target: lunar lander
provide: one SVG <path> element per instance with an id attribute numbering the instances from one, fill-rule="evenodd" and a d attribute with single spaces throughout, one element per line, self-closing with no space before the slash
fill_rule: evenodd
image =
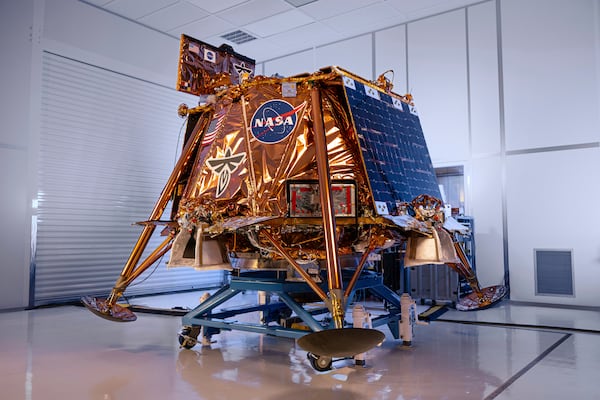
<path id="1" fill-rule="evenodd" d="M 364 352 L 382 342 L 385 334 L 373 327 L 387 325 L 395 338 L 410 342 L 415 303 L 384 286 L 381 272 L 369 267 L 379 251 L 395 246 L 405 249 L 404 267 L 446 263 L 469 283 L 473 293 L 458 300 L 457 308 L 469 310 L 490 306 L 506 294 L 503 285 L 482 288 L 454 234 L 466 228 L 451 218 L 445 218 L 440 193 L 418 117 L 410 95 L 402 96 L 391 92 L 391 83 L 383 76 L 373 83 L 338 67 L 326 67 L 314 73 L 284 78 L 253 76 L 254 62 L 226 47 L 216 48 L 184 35 L 181 40 L 178 90 L 202 96 L 203 102 L 197 107 L 180 106 L 179 115 L 188 119 L 183 151 L 147 221 L 141 222 L 143 230 L 107 299 L 84 297 L 83 302 L 93 312 L 105 318 L 120 321 L 135 321 L 135 313 L 117 303 L 128 286 L 155 262 L 170 251 L 168 266 L 189 266 L 199 270 L 226 269 L 231 271 L 230 281 L 184 316 L 179 342 L 186 349 L 222 330 L 236 329 L 298 339 L 299 346 L 306 350 L 315 369 L 330 369 L 332 357 L 351 357 Z M 371 319 L 367 327 L 360 323 L 350 327 L 346 319 L 356 293 L 365 288 L 387 303 L 387 312 Z M 216 308 L 247 289 L 275 295 L 280 301 L 225 311 Z M 162 226 L 164 241 L 142 261 L 142 254 L 157 227 Z M 260 310 L 263 319 L 258 323 L 243 323 L 230 319 L 236 315 Z M 295 315 L 303 327 L 280 325 L 281 316 Z M 169 202 L 173 205 L 169 220 L 160 220 Z"/>

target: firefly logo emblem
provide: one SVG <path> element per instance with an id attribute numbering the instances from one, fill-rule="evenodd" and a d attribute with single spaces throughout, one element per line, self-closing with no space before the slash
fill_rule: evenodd
<path id="1" fill-rule="evenodd" d="M 244 74 L 246 74 L 251 75 L 253 72 L 252 68 L 248 67 L 244 62 L 239 63 L 241 64 L 233 64 L 233 66 L 238 76 L 239 77 L 240 77 Z"/>
<path id="2" fill-rule="evenodd" d="M 206 163 L 209 169 L 218 175 L 218 180 L 216 192 L 216 197 L 220 197 L 224 193 L 230 182 L 232 172 L 233 172 L 242 164 L 246 157 L 246 153 L 244 152 L 237 154 L 232 154 L 232 150 L 228 147 L 225 151 L 224 157 L 218 158 L 211 158 L 207 159 Z"/>

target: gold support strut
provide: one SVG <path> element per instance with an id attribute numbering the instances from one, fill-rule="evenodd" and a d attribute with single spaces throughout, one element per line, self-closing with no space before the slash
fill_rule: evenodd
<path id="1" fill-rule="evenodd" d="M 173 239 L 172 234 L 143 262 L 139 266 L 137 265 L 156 227 L 154 224 L 146 224 L 141 233 L 106 302 L 109 308 L 114 305 L 130 283 L 153 263 L 158 257 L 151 261 L 160 249 Z M 179 179 L 183 171 L 190 161 L 199 143 L 208 121 L 206 117 L 197 123 L 192 137 L 188 141 L 183 148 L 182 153 L 159 197 L 149 217 L 149 221 L 154 221 L 159 219 L 163 213 L 175 189 Z M 169 250 L 167 248 L 161 255 L 165 253 Z"/>
<path id="2" fill-rule="evenodd" d="M 368 247 L 363 254 L 360 260 L 358 265 L 355 270 L 351 279 L 344 291 L 344 299 L 346 300 L 350 295 L 355 286 L 367 260 L 369 256 L 375 247 L 375 240 L 371 240 Z"/>
<path id="3" fill-rule="evenodd" d="M 314 139 L 315 143 L 317 171 L 319 184 L 319 190 L 325 239 L 327 272 L 328 276 L 328 285 L 331 304 L 331 311 L 334 324 L 336 328 L 343 328 L 344 316 L 344 300 L 342 290 L 341 268 L 339 263 L 336 233 L 336 227 L 331 188 L 331 184 L 325 131 L 321 106 L 322 106 L 321 95 L 319 87 L 315 85 L 311 89 L 311 101 L 312 105 L 311 109 Z"/>
<path id="4" fill-rule="evenodd" d="M 311 91 L 311 106 L 312 130 L 314 137 L 317 168 L 326 253 L 326 260 L 330 301 L 330 309 L 335 329 L 329 329 L 308 334 L 298 339 L 298 345 L 313 355 L 331 357 L 347 357 L 362 353 L 382 342 L 385 336 L 379 330 L 360 328 L 344 328 L 345 304 L 346 298 L 343 292 L 341 267 L 339 262 L 335 218 L 331 188 L 326 137 L 321 106 L 321 94 L 318 86 L 314 82 Z M 364 265 L 369 253 L 364 253 L 361 261 L 360 270 Z M 352 288 L 359 276 L 356 272 L 352 279 L 354 282 L 348 287 Z"/>
<path id="5" fill-rule="evenodd" d="M 329 301 L 327 295 L 316 283 L 310 276 L 295 260 L 277 241 L 268 231 L 263 229 L 259 233 L 267 238 L 286 260 L 291 264 L 295 271 L 299 273 L 309 286 L 324 302 L 328 303 Z"/>
<path id="6" fill-rule="evenodd" d="M 252 215 L 257 216 L 259 211 L 258 206 L 256 200 L 256 193 L 257 189 L 256 180 L 256 175 L 254 169 L 254 161 L 252 155 L 251 145 L 250 140 L 251 134 L 250 129 L 250 125 L 248 121 L 246 108 L 247 104 L 244 94 L 241 97 L 241 104 L 242 112 L 244 123 L 244 135 L 247 151 L 248 163 L 249 171 L 250 189 L 248 192 L 248 198 L 250 206 L 252 211 Z"/>
<path id="7" fill-rule="evenodd" d="M 490 306 L 498 302 L 507 294 L 507 289 L 502 285 L 491 286 L 483 288 L 480 285 L 474 270 L 472 268 L 462 248 L 459 243 L 455 241 L 454 247 L 461 262 L 457 263 L 448 264 L 450 267 L 466 279 L 473 292 L 459 299 L 456 305 L 457 310 L 463 310 L 461 311 L 482 309 Z"/>
<path id="8" fill-rule="evenodd" d="M 469 262 L 462 248 L 459 243 L 455 241 L 453 244 L 456 252 L 461 262 L 460 264 L 456 263 L 448 263 L 448 265 L 458 273 L 464 277 L 471 288 L 477 295 L 479 297 L 483 296 L 480 285 L 477 278 L 475 273 L 471 267 Z"/>

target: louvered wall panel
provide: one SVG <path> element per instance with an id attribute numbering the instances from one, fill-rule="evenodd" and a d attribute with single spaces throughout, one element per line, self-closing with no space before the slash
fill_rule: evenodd
<path id="1" fill-rule="evenodd" d="M 134 222 L 147 219 L 174 165 L 176 154 L 181 145 L 178 141 L 183 122 L 177 115 L 177 106 L 183 102 L 193 106 L 197 98 L 161 86 L 46 52 L 43 56 L 42 106 L 38 178 L 34 297 L 35 305 L 72 300 L 87 294 L 108 294 L 116 280 L 141 230 Z M 200 272 L 187 268 L 167 269 L 164 264 L 168 257 L 168 253 L 156 268 L 152 267 L 128 288 L 127 295 L 219 286 L 223 282 L 223 271 Z M 147 254 L 162 241 L 159 226 L 148 247 Z"/>

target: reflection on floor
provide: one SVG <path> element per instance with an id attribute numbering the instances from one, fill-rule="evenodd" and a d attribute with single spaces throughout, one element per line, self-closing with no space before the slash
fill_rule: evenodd
<path id="1" fill-rule="evenodd" d="M 499 306 L 486 310 L 466 313 L 450 311 L 428 326 L 416 326 L 413 347 L 403 347 L 385 328 L 386 340 L 382 346 L 368 352 L 366 367 L 355 366 L 352 360 L 338 360 L 331 371 L 317 372 L 311 368 L 304 351 L 297 347 L 294 340 L 233 331 L 216 334 L 212 346 L 196 346 L 191 350 L 179 349 L 176 337 L 180 327 L 180 317 L 139 313 L 137 322 L 119 323 L 106 321 L 77 306 L 65 306 L 24 311 L 0 313 L 0 386 L 3 399 L 91 399 L 96 400 L 131 399 L 263 399 L 267 400 L 324 399 L 391 399 L 395 400 L 424 399 L 596 399 L 600 390 L 600 312 L 517 305 L 506 301 Z M 153 307 L 194 307 L 202 292 L 132 299 L 132 303 Z"/>

